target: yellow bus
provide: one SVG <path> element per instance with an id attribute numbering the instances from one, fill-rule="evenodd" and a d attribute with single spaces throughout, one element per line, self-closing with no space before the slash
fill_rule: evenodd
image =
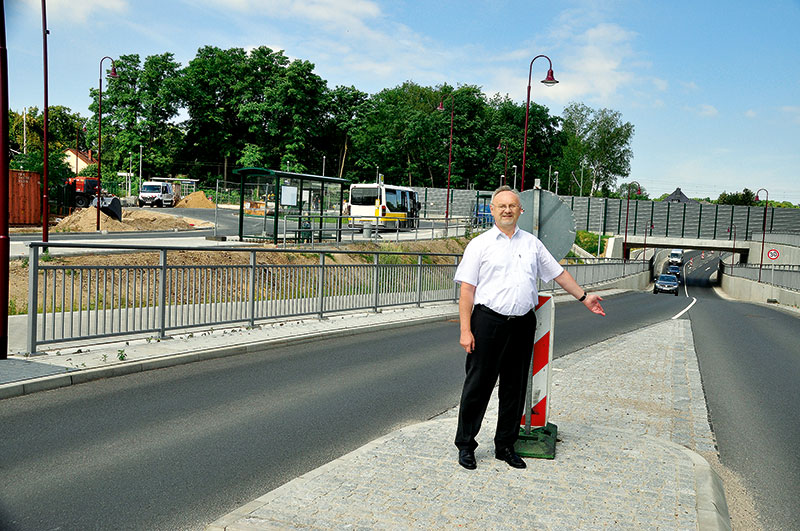
<path id="1" fill-rule="evenodd" d="M 366 223 L 385 228 L 413 228 L 417 226 L 421 206 L 416 191 L 408 187 L 371 183 L 373 184 L 352 184 L 350 188 L 349 203 L 350 226 L 362 226 Z"/>

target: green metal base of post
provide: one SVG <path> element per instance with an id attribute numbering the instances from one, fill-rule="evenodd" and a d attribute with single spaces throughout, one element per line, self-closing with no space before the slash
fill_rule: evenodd
<path id="1" fill-rule="evenodd" d="M 528 457 L 544 459 L 554 459 L 557 434 L 557 426 L 551 423 L 547 423 L 545 427 L 534 428 L 526 435 L 524 427 L 521 427 L 519 436 L 514 448 L 517 454 L 524 457 Z"/>

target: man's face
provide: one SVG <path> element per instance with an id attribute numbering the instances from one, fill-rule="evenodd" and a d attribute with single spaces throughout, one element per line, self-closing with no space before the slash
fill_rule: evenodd
<path id="1" fill-rule="evenodd" d="M 490 206 L 491 212 L 494 218 L 496 224 L 499 228 L 512 229 L 516 224 L 522 212 L 518 198 L 513 192 L 505 191 L 496 195 Z"/>

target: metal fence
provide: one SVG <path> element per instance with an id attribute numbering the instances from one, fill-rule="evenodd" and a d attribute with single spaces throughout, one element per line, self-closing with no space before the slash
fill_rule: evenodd
<path id="1" fill-rule="evenodd" d="M 282 221 L 279 233 L 279 243 L 285 247 L 290 244 L 309 244 L 313 247 L 320 244 L 331 245 L 349 244 L 359 242 L 406 241 L 429 240 L 443 238 L 468 236 L 472 233 L 484 230 L 491 227 L 486 216 L 469 218 L 452 216 L 447 217 L 410 218 L 402 220 L 408 227 L 394 222 L 387 226 L 385 218 L 377 217 L 357 216 L 361 223 L 351 224 L 352 216 L 341 216 L 331 215 L 305 215 L 303 216 L 286 216 Z M 366 219 L 372 219 L 372 223 L 362 222 Z"/>
<path id="2" fill-rule="evenodd" d="M 322 317 L 327 313 L 366 309 L 374 311 L 386 307 L 458 300 L 458 289 L 452 278 L 461 256 L 456 254 L 324 250 L 299 252 L 313 263 L 283 264 L 269 263 L 269 254 L 280 253 L 298 255 L 298 250 L 222 247 L 199 248 L 49 243 L 30 243 L 27 351 L 34 354 L 41 345 L 97 338 L 138 335 L 162 338 L 170 331 L 239 323 L 254 326 L 259 321 L 309 315 Z M 158 253 L 158 263 L 147 265 L 87 265 L 53 264 L 39 260 L 42 247 L 80 248 L 90 252 L 94 250 Z M 605 259 L 574 260 L 565 266 L 581 285 L 590 286 L 647 270 L 650 263 Z M 172 257 L 178 252 L 201 253 L 210 264 L 177 263 Z M 221 264 L 220 253 L 248 256 L 232 264 Z M 334 255 L 359 255 L 345 263 L 334 262 Z M 541 291 L 554 290 L 558 287 L 552 282 L 540 286 Z"/>
<path id="3" fill-rule="evenodd" d="M 754 281 L 764 283 L 791 290 L 800 291 L 800 265 L 782 265 L 772 264 L 762 267 L 756 264 L 752 265 L 744 264 L 737 264 L 733 267 L 729 264 L 721 263 L 721 273 Z"/>

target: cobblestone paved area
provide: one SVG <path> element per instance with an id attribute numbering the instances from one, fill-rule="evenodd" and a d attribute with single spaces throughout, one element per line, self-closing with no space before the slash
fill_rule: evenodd
<path id="1" fill-rule="evenodd" d="M 560 428 L 555 461 L 527 459 L 528 469 L 516 470 L 493 458 L 491 438 L 496 417 L 496 398 L 492 399 L 476 453 L 478 469 L 470 472 L 457 465 L 454 439 L 455 409 L 427 422 L 405 427 L 286 484 L 215 522 L 208 529 L 450 529 L 458 527 L 481 529 L 726 529 L 728 522 L 724 494 L 704 460 L 694 452 L 714 449 L 688 320 L 671 320 L 601 343 L 554 361 L 550 420 Z"/>

